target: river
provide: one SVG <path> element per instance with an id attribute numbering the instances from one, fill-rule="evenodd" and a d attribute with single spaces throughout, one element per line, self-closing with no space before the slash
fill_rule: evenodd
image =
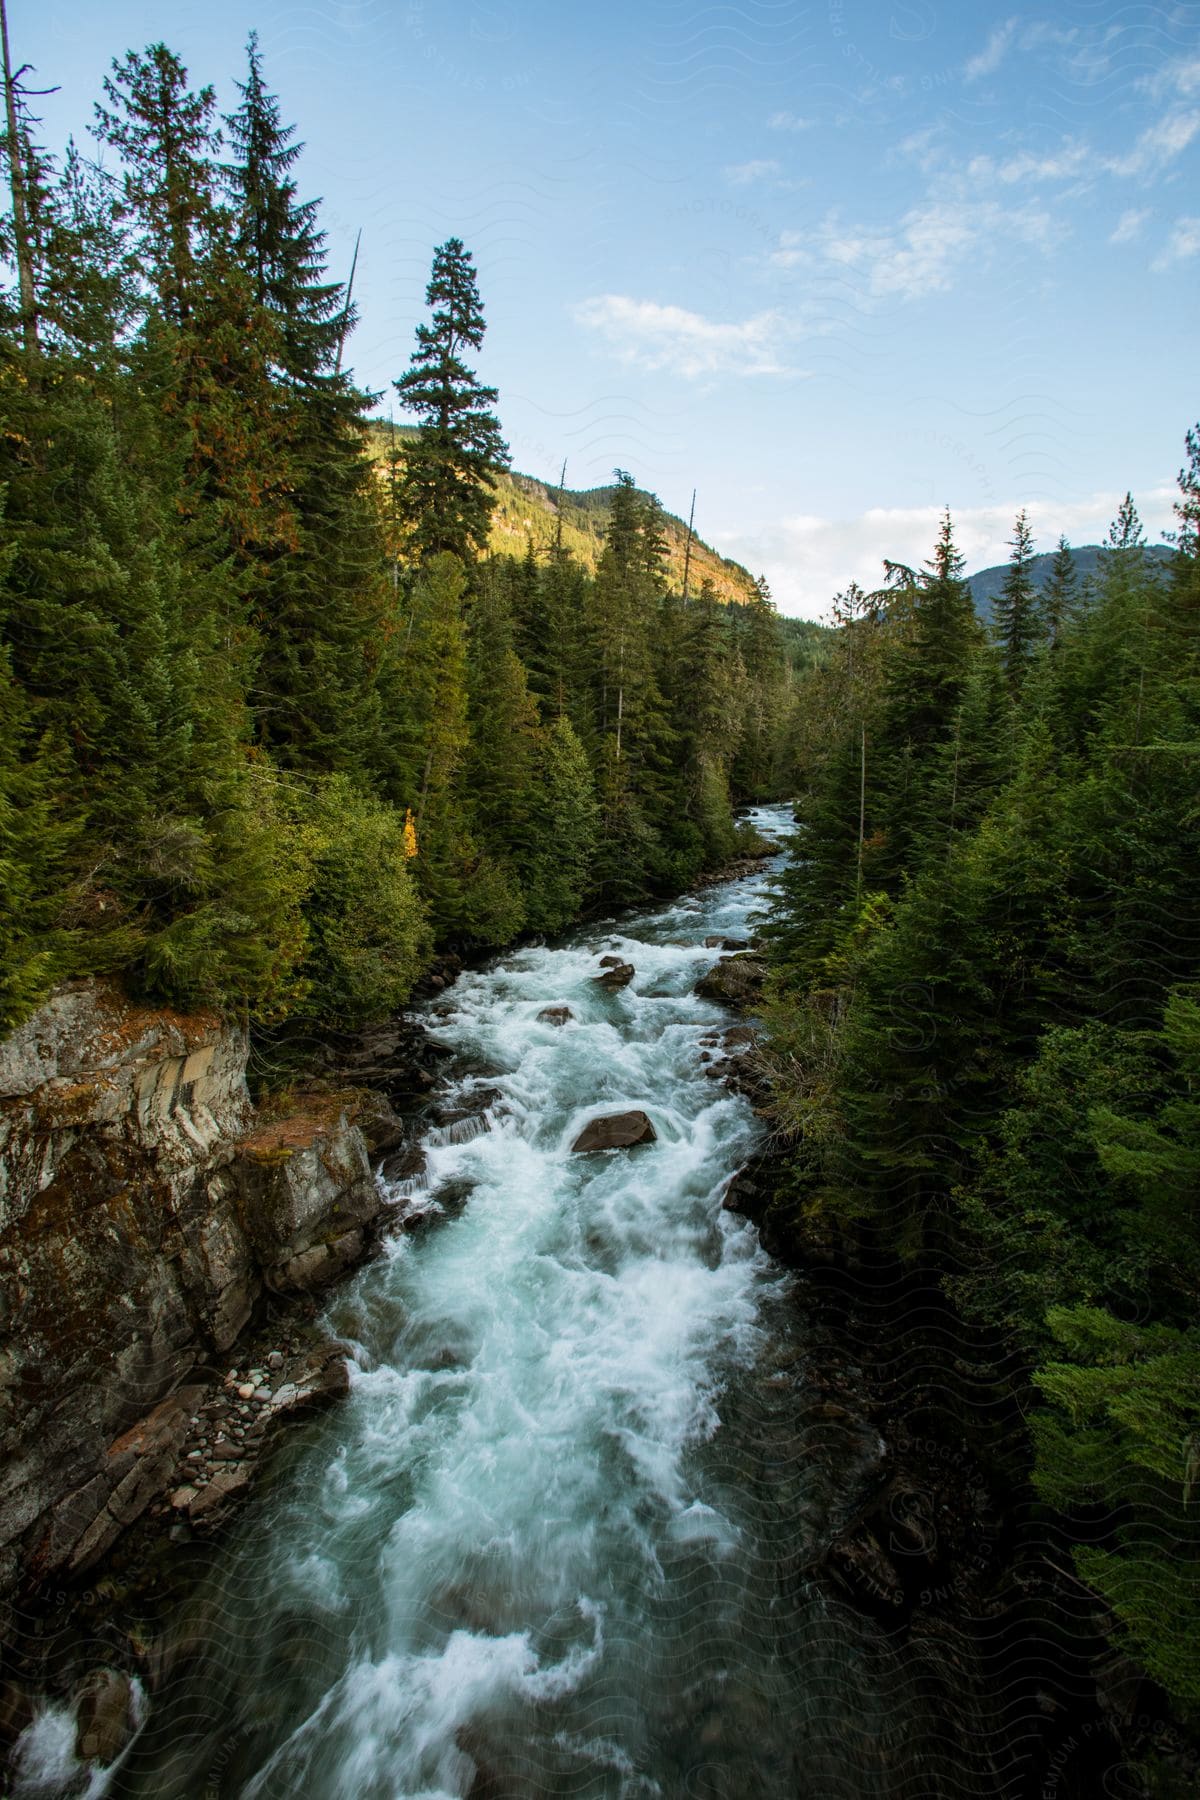
<path id="1" fill-rule="evenodd" d="M 761 1250 L 753 1226 L 721 1207 L 723 1188 L 763 1135 L 749 1103 L 704 1075 L 700 1039 L 732 1018 L 693 989 L 714 958 L 705 936 L 749 936 L 773 862 L 759 873 L 469 970 L 426 1009 L 429 1031 L 453 1051 L 441 1102 L 493 1089 L 485 1114 L 428 1130 L 426 1176 L 393 1188 L 398 1214 L 419 1215 L 335 1300 L 331 1321 L 356 1347 L 351 1396 L 283 1453 L 286 1465 L 241 1516 L 191 1612 L 194 1654 L 184 1656 L 106 1792 L 146 1800 L 239 1796 L 244 1800 L 499 1800 L 508 1796 L 868 1796 L 895 1791 L 883 1773 L 911 1729 L 872 1627 L 784 1570 L 799 1566 L 838 1481 L 804 1459 L 791 1417 L 804 1354 L 790 1276 Z M 658 1140 L 633 1150 L 573 1156 L 570 1145 L 587 1119 L 636 1107 L 650 1114 Z M 599 955 L 609 951 L 635 964 L 633 983 L 615 994 L 595 985 Z M 786 809 L 761 809 L 754 822 L 777 837 L 788 825 Z M 546 1005 L 567 1005 L 574 1018 L 561 1027 L 537 1018 Z"/>

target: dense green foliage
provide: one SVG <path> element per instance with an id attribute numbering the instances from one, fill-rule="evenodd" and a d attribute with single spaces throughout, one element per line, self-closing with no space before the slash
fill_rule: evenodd
<path id="1" fill-rule="evenodd" d="M 1200 1601 L 1200 1105 L 1200 817 L 1195 784 L 1200 735 L 1200 436 L 1189 432 L 1172 559 L 1149 558 L 1132 499 L 1123 502 L 1093 585 L 1077 587 L 1065 542 L 1040 593 L 1028 577 L 1033 544 L 1023 515 L 1017 519 L 1010 568 L 985 635 L 970 604 L 948 517 L 923 574 L 892 566 L 884 589 L 841 597 L 838 638 L 829 662 L 809 673 L 798 742 L 796 855 L 779 884 L 773 918 L 772 1052 L 780 1128 L 793 1145 L 791 1192 L 780 1203 L 780 1222 L 810 1241 L 854 1239 L 939 1276 L 970 1330 L 984 1329 L 1021 1360 L 1033 1423 L 1014 1466 L 1075 1530 L 1077 1572 L 1107 1601 L 1116 1637 L 1186 1712 L 1200 1710 L 1196 1623 Z"/>
<path id="2" fill-rule="evenodd" d="M 64 977 L 110 971 L 149 997 L 238 1008 L 259 1021 L 346 1024 L 393 1011 L 442 945 L 503 945 L 523 931 L 555 932 L 590 908 L 672 891 L 733 850 L 731 801 L 775 793 L 792 673 L 766 591 L 720 606 L 708 590 L 685 602 L 669 577 L 656 501 L 619 476 L 597 570 L 580 566 L 566 537 L 499 556 L 488 527 L 505 452 L 490 390 L 469 366 L 486 333 L 472 259 L 457 238 L 437 248 L 411 365 L 394 384 L 411 426 L 381 468 L 371 405 L 343 364 L 354 313 L 346 287 L 329 277 L 318 203 L 300 197 L 296 132 L 284 122 L 253 37 L 229 116 L 162 43 L 113 62 L 94 123 L 106 167 L 69 148 L 60 167 L 38 143 L 19 75 L 11 82 L 17 130 L 4 144 L 11 202 L 0 249 L 16 278 L 0 319 L 0 1029 L 18 1023 Z"/>

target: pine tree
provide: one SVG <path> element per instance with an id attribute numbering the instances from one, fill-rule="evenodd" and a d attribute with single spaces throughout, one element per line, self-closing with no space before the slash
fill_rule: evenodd
<path id="1" fill-rule="evenodd" d="M 425 301 L 432 311 L 432 323 L 417 325 L 417 345 L 406 373 L 394 383 L 402 405 L 420 420 L 417 439 L 408 451 L 400 499 L 401 512 L 410 532 L 410 552 L 417 563 L 446 552 L 468 564 L 487 542 L 496 471 L 508 465 L 508 452 L 492 409 L 498 392 L 481 384 L 463 360 L 464 351 L 481 349 L 486 327 L 472 259 L 459 239 L 453 237 L 436 250 Z"/>
<path id="2" fill-rule="evenodd" d="M 740 794 L 748 798 L 764 799 L 773 797 L 775 780 L 775 754 L 783 708 L 785 667 L 776 611 L 764 576 L 756 579 L 754 598 L 745 606 L 738 606 L 739 622 L 738 641 L 746 679 L 741 740 L 733 771 L 734 784 Z"/>
<path id="3" fill-rule="evenodd" d="M 1188 430 L 1185 439 L 1186 462 L 1179 474 L 1179 496 L 1174 507 L 1177 523 L 1175 531 L 1168 535 L 1174 546 L 1170 580 L 1163 598 L 1162 613 L 1173 656 L 1180 668 L 1195 668 L 1200 658 L 1200 429 L 1199 425 Z"/>
<path id="4" fill-rule="evenodd" d="M 1145 543 L 1145 534 L 1131 493 L 1127 492 L 1109 529 L 1105 545 L 1110 552 L 1138 551 Z"/>
<path id="5" fill-rule="evenodd" d="M 184 64 L 160 41 L 141 53 L 129 51 L 103 83 L 108 106 L 96 105 L 95 135 L 118 152 L 124 162 L 123 205 L 138 234 L 139 258 L 164 317 L 174 326 L 184 326 L 194 310 L 199 265 L 221 223 L 216 190 L 219 133 L 215 124 L 215 95 L 211 85 L 192 93 Z"/>
<path id="6" fill-rule="evenodd" d="M 1048 576 L 1042 587 L 1039 599 L 1039 617 L 1041 634 L 1052 649 L 1057 645 L 1065 628 L 1074 615 L 1078 605 L 1077 580 L 1074 559 L 1066 537 L 1060 534 Z"/>
<path id="7" fill-rule="evenodd" d="M 1023 509 L 1016 517 L 1011 548 L 1011 556 L 1000 595 L 995 602 L 993 616 L 993 631 L 1001 652 L 1003 669 L 1013 697 L 1019 696 L 1033 658 L 1038 636 L 1038 605 L 1031 573 L 1033 541 L 1026 514 Z"/>
<path id="8" fill-rule="evenodd" d="M 944 515 L 932 560 L 919 580 L 911 633 L 901 638 L 888 664 L 886 694 L 876 757 L 879 798 L 877 818 L 886 838 L 877 858 L 877 874 L 891 890 L 910 864 L 923 832 L 919 811 L 927 775 L 938 764 L 943 748 L 953 737 L 971 665 L 983 639 L 968 586 L 962 579 L 963 559 L 955 544 L 949 512 Z"/>
<path id="9" fill-rule="evenodd" d="M 349 390 L 347 381 L 336 372 L 339 350 L 353 322 L 342 284 L 326 280 L 326 236 L 317 223 L 319 200 L 300 201 L 293 170 L 304 146 L 295 140 L 296 127 L 283 125 L 278 99 L 266 90 L 256 32 L 251 33 L 247 47 L 247 81 L 237 84 L 242 103 L 224 120 L 235 158 L 223 170 L 233 211 L 233 251 L 250 278 L 254 300 L 278 322 L 281 336 L 280 365 L 286 380 L 304 390 L 320 387 L 329 395 Z"/>
<path id="10" fill-rule="evenodd" d="M 585 752 L 567 717 L 558 717 L 541 735 L 535 780 L 529 794 L 526 843 L 519 859 L 526 904 L 526 923 L 530 929 L 549 934 L 561 931 L 578 915 L 589 886 L 596 839 L 598 814 L 594 784 Z"/>

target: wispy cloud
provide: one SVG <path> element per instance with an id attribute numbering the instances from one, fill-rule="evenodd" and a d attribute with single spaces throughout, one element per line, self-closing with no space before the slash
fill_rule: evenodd
<path id="1" fill-rule="evenodd" d="M 1200 216 L 1185 216 L 1177 220 L 1168 239 L 1167 243 L 1151 265 L 1154 270 L 1160 272 L 1182 261 L 1186 261 L 1200 254 Z"/>
<path id="2" fill-rule="evenodd" d="M 771 260 L 778 267 L 814 266 L 826 273 L 842 272 L 855 275 L 869 298 L 912 300 L 949 289 L 961 264 L 988 256 L 1000 237 L 1014 239 L 1044 250 L 1050 248 L 1057 234 L 1049 214 L 1037 207 L 1004 208 L 994 202 L 930 201 L 911 210 L 892 228 L 854 228 L 843 223 L 837 214 L 830 214 L 813 233 L 785 232 Z"/>
<path id="3" fill-rule="evenodd" d="M 748 185 L 756 181 L 776 176 L 780 173 L 780 164 L 772 159 L 753 159 L 743 163 L 726 166 L 723 172 L 724 177 L 731 185 L 740 186 Z"/>
<path id="4" fill-rule="evenodd" d="M 964 68 L 965 79 L 970 82 L 980 79 L 996 72 L 1003 62 L 1014 39 L 1018 23 L 1017 17 L 1011 17 L 992 31 L 982 51 L 969 59 Z"/>
<path id="5" fill-rule="evenodd" d="M 1115 245 L 1134 241 L 1140 235 L 1143 225 L 1149 216 L 1149 209 L 1127 209 L 1121 215 L 1108 241 Z"/>
<path id="6" fill-rule="evenodd" d="M 772 114 L 767 121 L 768 128 L 775 131 L 797 133 L 811 129 L 816 121 L 795 115 L 788 110 L 780 110 Z"/>
<path id="7" fill-rule="evenodd" d="M 1172 59 L 1151 75 L 1141 78 L 1137 84 L 1143 91 L 1160 98 L 1167 95 L 1178 95 L 1184 97 L 1200 92 L 1200 56 L 1188 55 Z"/>
<path id="8" fill-rule="evenodd" d="M 794 375 L 800 372 L 788 367 L 782 350 L 791 328 L 779 311 L 765 311 L 738 322 L 717 321 L 679 306 L 612 294 L 590 298 L 574 309 L 577 322 L 602 337 L 622 362 L 645 369 L 666 371 L 690 380 L 725 374 L 741 376 Z"/>
<path id="9" fill-rule="evenodd" d="M 1095 179 L 1105 176 L 1151 178 L 1168 170 L 1200 133 L 1200 111 L 1175 108 L 1144 129 L 1127 151 L 1119 154 L 1103 151 L 1084 140 L 1067 137 L 1051 150 L 1023 150 L 1000 160 L 985 154 L 972 158 L 958 177 L 965 186 L 1035 186 Z"/>
<path id="10" fill-rule="evenodd" d="M 904 159 L 914 162 L 925 173 L 931 173 L 943 160 L 945 153 L 943 140 L 945 127 L 940 123 L 921 128 L 909 134 L 897 144 L 895 154 Z"/>
<path id="11" fill-rule="evenodd" d="M 1106 166 L 1115 174 L 1123 176 L 1148 176 L 1161 172 L 1189 146 L 1200 130 L 1200 110 L 1176 110 L 1164 116 L 1140 134 L 1131 150 L 1123 156 L 1106 159 Z"/>
<path id="12" fill-rule="evenodd" d="M 1007 186 L 1020 185 L 1038 185 L 1075 179 L 1083 174 L 1099 172 L 1102 164 L 1096 153 L 1089 145 L 1067 138 L 1053 151 L 1040 153 L 1024 151 L 1000 160 L 984 155 L 973 158 L 966 168 L 967 180 L 976 184 L 997 183 Z"/>

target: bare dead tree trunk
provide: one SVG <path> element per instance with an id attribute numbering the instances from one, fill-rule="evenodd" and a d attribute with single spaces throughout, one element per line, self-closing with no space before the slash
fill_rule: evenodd
<path id="1" fill-rule="evenodd" d="M 349 326 L 353 288 L 362 234 L 361 227 L 357 234 L 347 286 L 335 364 L 334 375 L 340 374 L 345 342 Z"/>
<path id="2" fill-rule="evenodd" d="M 15 253 L 17 263 L 22 330 L 25 352 L 31 361 L 36 359 L 40 347 L 39 342 L 32 244 L 25 170 L 9 44 L 6 0 L 0 0 L 0 40 L 2 44 L 8 158 L 13 212 Z"/>
<path id="3" fill-rule="evenodd" d="M 693 532 L 696 492 L 694 488 L 691 503 L 685 552 L 682 599 L 686 602 L 688 598 L 689 585 L 690 560 L 693 538 Z"/>

